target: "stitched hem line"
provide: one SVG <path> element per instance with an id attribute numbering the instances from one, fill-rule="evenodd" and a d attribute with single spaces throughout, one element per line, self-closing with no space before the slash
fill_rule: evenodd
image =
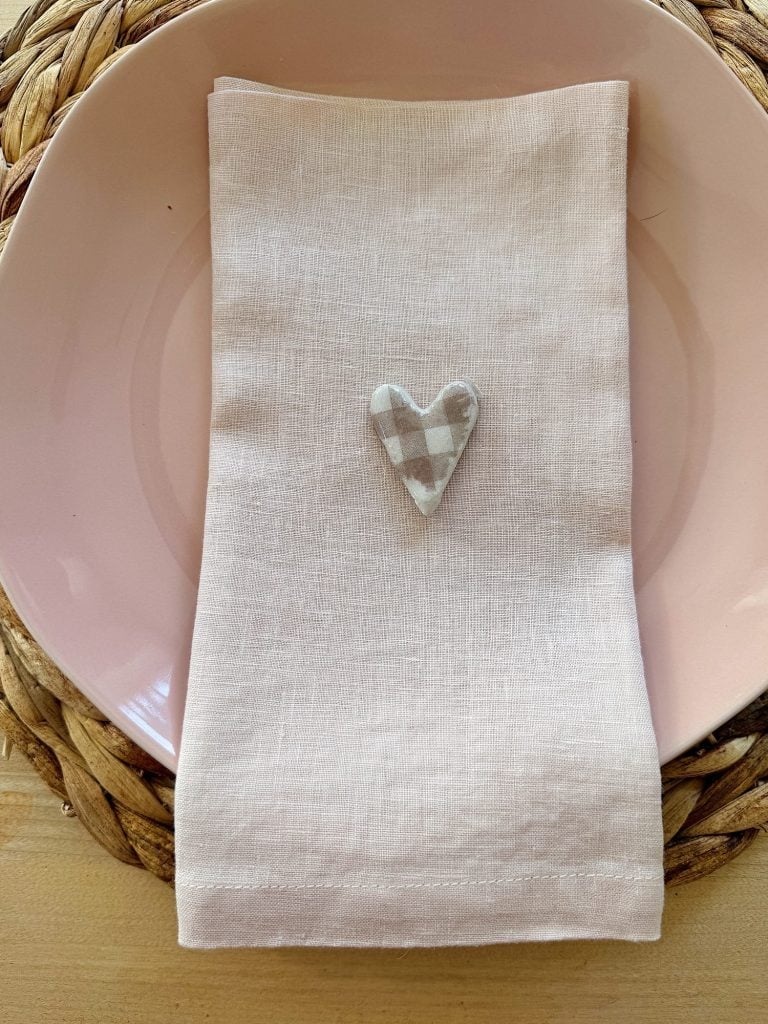
<path id="1" fill-rule="evenodd" d="M 537 874 L 505 878 L 438 882 L 418 882 L 399 884 L 369 883 L 317 883 L 295 884 L 253 884 L 201 883 L 176 881 L 176 888 L 207 890 L 287 891 L 314 889 L 396 890 L 450 888 L 466 886 L 485 886 L 502 885 L 537 880 L 598 879 L 629 881 L 658 881 L 664 876 L 660 873 L 649 875 L 627 875 L 600 873 L 567 873 L 563 874 Z"/>

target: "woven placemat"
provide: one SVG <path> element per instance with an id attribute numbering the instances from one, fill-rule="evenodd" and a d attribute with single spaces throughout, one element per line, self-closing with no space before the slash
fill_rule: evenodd
<path id="1" fill-rule="evenodd" d="M 114 857 L 146 868 L 168 882 L 173 881 L 173 777 L 110 722 L 68 681 L 34 641 L 0 589 L 0 732 L 5 735 L 4 754 L 15 744 L 61 801 L 64 814 L 75 816 Z M 37 0 L 0 42 L 0 251 L 48 142 L 84 91 L 120 56 L 151 32 L 202 0 Z M 711 872 L 746 849 L 768 818 L 768 729 L 768 692 L 692 751 L 663 768 L 667 884 L 681 884 Z M 768 0 L 653 0 L 696 32 L 724 61 L 768 111 Z"/>

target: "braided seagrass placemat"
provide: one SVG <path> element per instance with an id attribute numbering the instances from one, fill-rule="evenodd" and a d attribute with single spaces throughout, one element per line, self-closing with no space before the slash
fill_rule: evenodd
<path id="1" fill-rule="evenodd" d="M 0 731 L 6 756 L 15 744 L 61 801 L 64 814 L 75 816 L 111 854 L 124 862 L 141 865 L 168 882 L 173 881 L 173 777 L 110 722 L 68 681 L 32 639 L 4 593 L 0 590 Z M 0 251 L 47 144 L 80 96 L 106 68 L 146 35 L 202 1 L 194 0 L 36 0 L 0 42 Z M 768 692 L 692 751 L 663 768 L 667 884 L 681 884 L 711 872 L 747 848 L 768 818 L 768 696 Z M 768 0 L 653 0 L 696 32 L 725 62 L 768 112 Z"/>

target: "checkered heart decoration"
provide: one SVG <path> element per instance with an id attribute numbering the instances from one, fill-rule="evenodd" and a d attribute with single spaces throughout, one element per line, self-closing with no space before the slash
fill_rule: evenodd
<path id="1" fill-rule="evenodd" d="M 426 516 L 435 511 L 468 441 L 479 414 L 479 394 L 468 381 L 457 380 L 445 385 L 430 406 L 424 410 L 417 406 L 407 391 L 400 386 L 388 384 L 378 386 L 372 397 L 370 408 L 373 424 L 397 473 L 422 513 Z"/>

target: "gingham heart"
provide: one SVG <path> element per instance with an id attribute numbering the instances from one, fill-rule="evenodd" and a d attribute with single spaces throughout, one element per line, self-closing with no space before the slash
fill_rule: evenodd
<path id="1" fill-rule="evenodd" d="M 378 387 L 372 397 L 370 408 L 373 424 L 397 473 L 418 507 L 425 516 L 431 514 L 437 507 L 462 454 L 477 420 L 479 411 L 479 396 L 473 385 L 466 381 L 458 380 L 445 385 L 428 408 L 420 408 L 405 389 L 397 385 L 385 384 Z"/>

